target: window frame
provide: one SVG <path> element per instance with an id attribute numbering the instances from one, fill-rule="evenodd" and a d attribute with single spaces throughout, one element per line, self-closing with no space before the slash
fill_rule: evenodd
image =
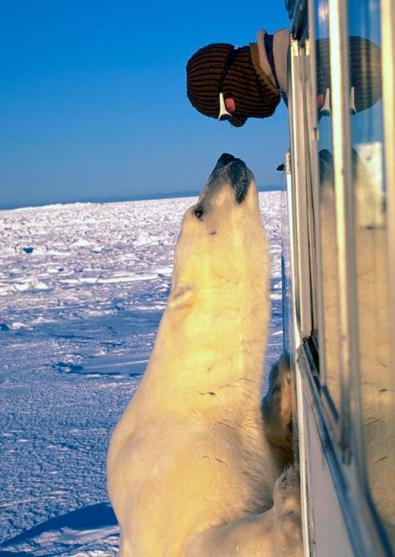
<path id="1" fill-rule="evenodd" d="M 383 83 L 383 112 L 384 134 L 384 177 L 387 194 L 386 200 L 387 204 L 387 213 L 388 263 L 389 275 L 388 279 L 390 298 L 390 305 L 389 326 L 391 338 L 391 361 L 395 362 L 395 240 L 395 125 L 395 11 L 394 0 L 381 0 L 382 73 Z M 389 65 L 385 64 L 386 59 L 394 62 Z"/>

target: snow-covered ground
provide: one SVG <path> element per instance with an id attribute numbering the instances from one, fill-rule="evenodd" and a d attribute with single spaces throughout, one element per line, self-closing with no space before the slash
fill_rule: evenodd
<path id="1" fill-rule="evenodd" d="M 57 205 L 0 212 L 0 541 L 0 557 L 15 555 L 47 556 L 51 555 L 106 556 L 116 555 L 118 547 L 118 528 L 106 494 L 105 466 L 107 447 L 112 429 L 137 387 L 151 351 L 160 317 L 170 289 L 173 253 L 183 213 L 194 202 L 193 197 L 119 203 Z M 280 218 L 281 192 L 260 193 L 262 214 L 270 239 L 273 266 L 271 291 L 273 316 L 266 368 L 275 360 L 282 347 L 280 258 L 281 242 Z"/>

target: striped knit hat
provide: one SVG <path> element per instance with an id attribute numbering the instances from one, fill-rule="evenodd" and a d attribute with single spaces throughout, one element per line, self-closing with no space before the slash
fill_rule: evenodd
<path id="1" fill-rule="evenodd" d="M 263 118 L 272 115 L 280 99 L 280 91 L 259 67 L 257 45 L 253 44 L 236 49 L 232 44 L 218 43 L 206 46 L 197 51 L 188 61 L 186 70 L 187 76 L 187 94 L 191 103 L 199 112 L 214 118 L 218 118 L 220 108 L 219 93 L 223 92 L 225 98 L 231 97 L 235 102 L 236 110 L 229 122 L 236 126 L 242 126 L 249 117 Z M 231 51 L 235 51 L 230 63 L 229 60 Z"/>

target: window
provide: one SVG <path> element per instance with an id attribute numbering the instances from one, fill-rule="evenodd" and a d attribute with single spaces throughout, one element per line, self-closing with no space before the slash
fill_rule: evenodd
<path id="1" fill-rule="evenodd" d="M 372 496 L 381 517 L 390 534 L 395 535 L 395 407 L 393 365 L 390 354 L 389 319 L 389 284 L 388 277 L 386 191 L 383 164 L 384 148 L 380 32 L 380 4 L 378 0 L 351 0 L 348 7 L 349 25 L 350 76 L 352 113 L 350 117 L 352 182 L 355 207 L 356 268 L 359 341 L 359 362 L 363 427 L 368 478 Z"/>

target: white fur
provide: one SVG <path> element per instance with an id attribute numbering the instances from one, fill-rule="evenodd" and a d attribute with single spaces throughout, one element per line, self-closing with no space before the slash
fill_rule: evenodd
<path id="1" fill-rule="evenodd" d="M 241 555 L 245 557 L 281 554 L 274 550 L 275 513 L 289 513 L 282 502 L 269 512 L 262 514 L 272 506 L 274 485 L 279 473 L 264 434 L 260 406 L 263 360 L 270 315 L 269 294 L 269 257 L 266 237 L 262 227 L 255 184 L 251 182 L 246 199 L 236 204 L 234 190 L 228 182 L 225 168 L 212 185 L 203 191 L 199 200 L 206 208 L 203 220 L 197 219 L 191 208 L 185 215 L 176 249 L 172 290 L 162 319 L 152 355 L 140 387 L 118 424 L 111 439 L 108 462 L 108 484 L 110 497 L 121 528 L 121 556 L 126 557 L 200 557 Z"/>

